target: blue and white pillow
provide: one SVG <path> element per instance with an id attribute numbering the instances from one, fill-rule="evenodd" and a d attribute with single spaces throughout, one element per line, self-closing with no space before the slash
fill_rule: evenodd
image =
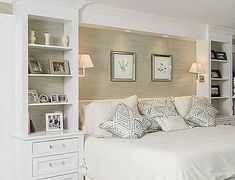
<path id="1" fill-rule="evenodd" d="M 114 135 L 119 137 L 122 138 L 134 139 L 143 137 L 147 131 L 151 123 L 148 119 L 140 115 L 140 114 L 123 103 L 120 103 L 117 107 L 116 111 L 111 119 L 103 123 L 101 123 L 99 127 L 106 130 Z"/>
<path id="2" fill-rule="evenodd" d="M 185 116 L 186 123 L 191 126 L 196 127 L 212 127 L 216 126 L 216 114 L 219 112 L 215 108 L 203 101 L 196 97 L 193 97 L 191 108 L 188 115 Z"/>

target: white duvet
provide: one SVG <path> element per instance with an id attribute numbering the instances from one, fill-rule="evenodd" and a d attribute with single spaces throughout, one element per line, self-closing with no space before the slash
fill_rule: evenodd
<path id="1" fill-rule="evenodd" d="M 235 127 L 227 126 L 218 126 L 214 128 L 197 128 L 172 132 L 158 132 L 145 135 L 143 138 L 135 140 L 131 140 L 115 138 L 102 138 L 88 137 L 85 142 L 85 160 L 88 170 L 88 176 L 95 180 L 223 180 L 232 176 L 235 175 Z"/>

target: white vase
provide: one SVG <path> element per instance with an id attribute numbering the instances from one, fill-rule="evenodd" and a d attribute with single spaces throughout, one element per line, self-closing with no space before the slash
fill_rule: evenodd
<path id="1" fill-rule="evenodd" d="M 63 46 L 68 47 L 69 45 L 69 37 L 65 35 L 63 35 L 62 40 L 61 38 Z"/>
<path id="2" fill-rule="evenodd" d="M 49 45 L 50 43 L 50 33 L 44 33 L 45 39 L 45 45 Z"/>
<path id="3" fill-rule="evenodd" d="M 35 44 L 36 39 L 35 35 L 35 31 L 31 30 L 30 32 L 29 39 L 30 44 Z"/>

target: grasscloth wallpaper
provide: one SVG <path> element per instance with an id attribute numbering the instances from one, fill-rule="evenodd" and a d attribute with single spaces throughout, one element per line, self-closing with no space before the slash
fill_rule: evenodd
<path id="1" fill-rule="evenodd" d="M 196 82 L 195 75 L 188 72 L 192 62 L 196 61 L 196 42 L 181 40 L 170 38 L 166 38 L 155 36 L 145 35 L 134 33 L 129 33 L 118 31 L 86 27 L 80 27 L 80 53 L 89 53 L 95 67 L 86 70 L 86 77 L 80 79 L 80 100 L 96 99 L 121 98 L 135 94 L 142 98 L 147 97 L 160 97 L 171 96 L 194 95 L 196 91 Z M 136 82 L 111 82 L 110 77 L 110 51 L 131 51 L 136 53 Z M 151 54 L 173 55 L 173 67 L 172 82 L 151 82 Z"/>
<path id="2" fill-rule="evenodd" d="M 11 4 L 0 2 L 0 13 L 11 14 L 12 14 L 13 9 Z"/>

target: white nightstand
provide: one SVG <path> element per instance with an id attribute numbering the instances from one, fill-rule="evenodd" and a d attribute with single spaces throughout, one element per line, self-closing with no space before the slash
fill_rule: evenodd
<path id="1" fill-rule="evenodd" d="M 83 150 L 84 132 L 76 132 L 74 133 L 57 133 L 53 134 L 37 135 L 31 136 L 26 139 L 23 139 L 15 137 L 15 149 L 18 155 L 16 158 L 15 165 L 16 172 L 15 177 L 16 180 L 42 180 L 46 179 L 51 180 L 82 180 L 83 176 L 79 169 L 83 166 Z"/>
<path id="2" fill-rule="evenodd" d="M 216 120 L 216 125 L 228 125 L 235 126 L 235 116 L 230 116 L 228 117 L 217 117 Z"/>

